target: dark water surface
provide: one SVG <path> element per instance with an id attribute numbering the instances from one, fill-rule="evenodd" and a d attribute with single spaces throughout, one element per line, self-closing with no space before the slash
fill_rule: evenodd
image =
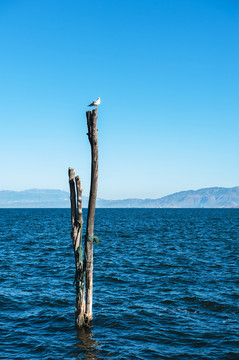
<path id="1" fill-rule="evenodd" d="M 93 306 L 94 318 L 91 330 L 76 331 L 74 323 L 75 290 L 73 285 L 74 275 L 74 259 L 70 235 L 70 209 L 0 209 L 0 304 L 1 308 L 0 323 L 0 359 L 183 359 L 239 359 L 238 339 L 239 329 L 239 270 L 238 266 L 239 244 L 239 209 L 192 209 L 97 209 L 96 216 L 95 234 L 100 237 L 100 245 L 94 245 L 94 297 Z"/>

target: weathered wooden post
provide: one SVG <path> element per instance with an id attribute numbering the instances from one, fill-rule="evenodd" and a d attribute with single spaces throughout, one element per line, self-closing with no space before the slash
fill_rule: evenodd
<path id="1" fill-rule="evenodd" d="M 86 278 L 86 300 L 85 319 L 85 323 L 90 324 L 92 320 L 93 316 L 92 310 L 93 292 L 93 242 L 98 240 L 98 238 L 94 236 L 94 223 L 96 200 L 97 196 L 98 176 L 98 158 L 97 119 L 97 107 L 92 111 L 87 111 L 86 113 L 88 129 L 88 136 L 91 147 L 91 182 L 89 202 L 88 207 L 87 226 L 86 230 L 85 249 Z"/>
<path id="2" fill-rule="evenodd" d="M 76 271 L 75 276 L 76 294 L 77 294 L 76 298 L 75 317 L 76 325 L 80 327 L 84 324 L 85 302 L 85 292 L 84 287 L 85 279 L 83 261 L 82 233 L 83 229 L 82 204 L 82 190 L 80 181 L 79 176 L 75 177 L 75 170 L 69 167 L 69 182 L 70 188 L 71 210 L 71 216 L 72 230 L 71 235 L 72 237 L 75 260 Z M 77 210 L 76 207 L 76 189 L 77 191 Z"/>
<path id="3" fill-rule="evenodd" d="M 71 233 L 75 258 L 76 273 L 75 276 L 76 291 L 77 295 L 76 299 L 75 318 L 77 327 L 89 326 L 93 318 L 92 308 L 93 290 L 93 242 L 98 242 L 98 238 L 94 234 L 94 221 L 97 192 L 98 180 L 98 159 L 97 118 L 97 107 L 92 111 L 86 111 L 88 131 L 88 136 L 91 147 L 91 180 L 90 193 L 88 207 L 87 223 L 85 241 L 85 245 L 84 262 L 83 258 L 82 233 L 83 229 L 82 204 L 82 190 L 79 176 L 75 176 L 75 170 L 70 167 L 68 171 L 69 177 L 71 208 L 71 217 L 72 229 Z M 86 283 L 86 291 L 85 288 L 85 281 Z M 86 294 L 86 302 L 85 299 L 85 292 Z M 77 196 L 77 203 L 76 200 L 76 194 Z"/>

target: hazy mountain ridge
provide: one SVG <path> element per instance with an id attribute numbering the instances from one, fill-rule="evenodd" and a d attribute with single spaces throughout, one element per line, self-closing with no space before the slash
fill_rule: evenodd
<path id="1" fill-rule="evenodd" d="M 0 207 L 3 208 L 39 208 L 62 208 L 69 207 L 70 196 L 68 192 L 60 190 L 50 189 L 29 189 L 31 190 L 17 191 L 10 191 L 8 190 L 0 191 Z"/>
<path id="2" fill-rule="evenodd" d="M 218 187 L 206 188 L 196 190 L 182 191 L 156 199 L 135 199 L 111 200 L 97 199 L 97 207 L 114 208 L 239 208 L 239 186 L 231 188 Z M 19 191 L 14 191 L 6 190 L 0 191 L 0 208 L 70 208 L 70 197 L 68 192 L 60 190 L 54 190 L 29 189 L 31 190 Z M 83 207 L 87 207 L 88 201 L 87 197 L 83 196 Z"/>

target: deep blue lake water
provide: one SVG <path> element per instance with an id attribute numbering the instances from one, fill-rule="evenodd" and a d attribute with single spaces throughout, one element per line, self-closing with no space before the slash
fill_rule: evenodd
<path id="1" fill-rule="evenodd" d="M 75 290 L 73 285 L 75 269 L 70 233 L 71 229 L 70 209 L 0 209 L 0 359 L 186 359 L 239 359 L 238 337 L 239 331 L 239 263 L 239 209 L 96 209 L 95 233 L 100 239 L 100 245 L 94 245 L 94 276 L 93 323 L 91 329 L 77 331 L 74 324 Z"/>

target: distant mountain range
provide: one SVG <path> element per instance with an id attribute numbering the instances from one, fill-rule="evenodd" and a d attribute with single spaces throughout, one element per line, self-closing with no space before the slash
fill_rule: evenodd
<path id="1" fill-rule="evenodd" d="M 239 186 L 231 188 L 216 187 L 185 191 L 179 192 L 156 199 L 135 199 L 111 200 L 97 199 L 97 207 L 102 208 L 239 208 Z M 18 191 L 7 191 L 9 190 L 0 191 L 0 208 L 69 208 L 70 204 L 69 193 L 61 190 L 52 190 L 30 189 L 32 190 Z M 83 207 L 87 207 L 88 202 L 88 198 L 83 196 Z"/>

